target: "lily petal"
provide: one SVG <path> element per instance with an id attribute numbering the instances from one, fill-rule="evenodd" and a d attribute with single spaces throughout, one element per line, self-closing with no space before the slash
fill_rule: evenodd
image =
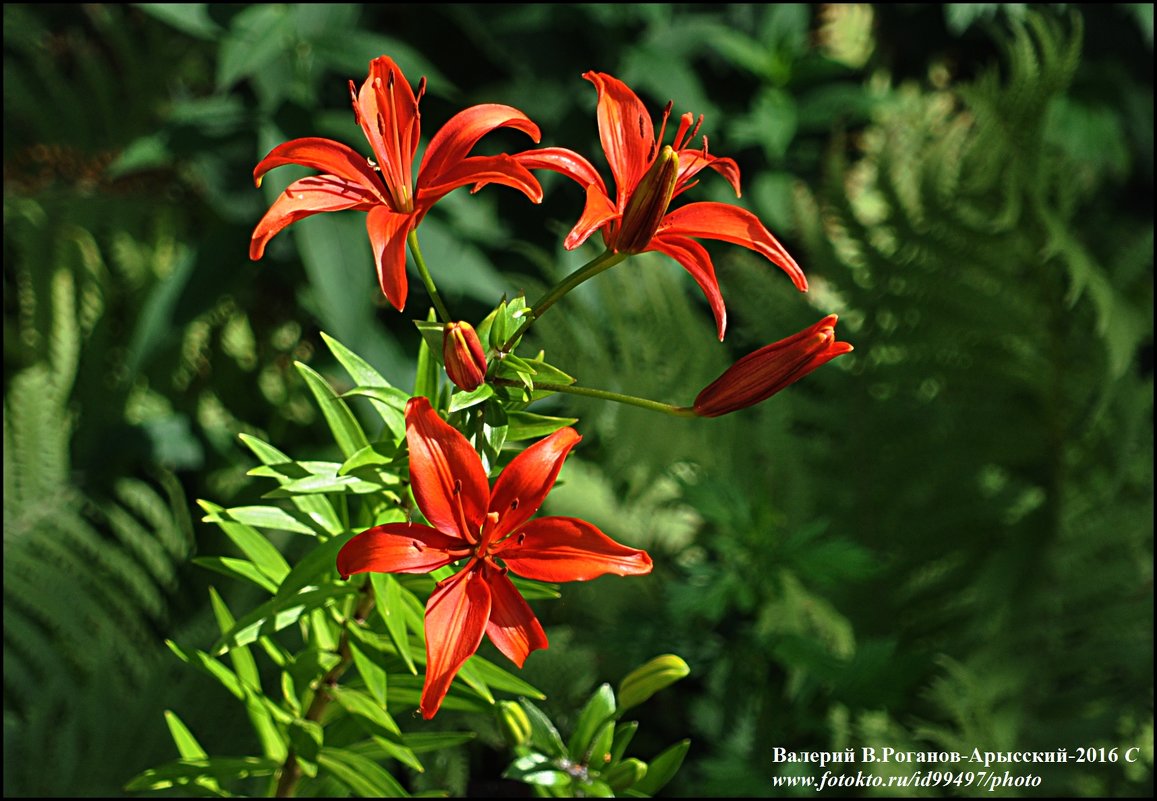
<path id="1" fill-rule="evenodd" d="M 519 453 L 500 474 L 492 490 L 488 511 L 498 515 L 498 525 L 485 534 L 490 542 L 497 541 L 529 520 L 539 509 L 556 480 L 563 463 L 572 448 L 582 439 L 573 428 L 566 427 L 555 432 Z"/>
<path id="2" fill-rule="evenodd" d="M 521 594 L 505 574 L 492 568 L 487 568 L 485 575 L 491 594 L 491 611 L 486 633 L 497 649 L 518 666 L 522 668 L 526 658 L 532 651 L 548 648 L 548 641 L 540 623 Z"/>
<path id="3" fill-rule="evenodd" d="M 418 185 L 435 185 L 444 183 L 443 173 L 464 159 L 479 139 L 488 133 L 500 127 L 510 127 L 528 134 L 536 144 L 540 139 L 539 127 L 522 112 L 512 107 L 499 104 L 483 104 L 471 107 L 457 113 L 437 132 L 427 147 L 419 171 Z"/>
<path id="4" fill-rule="evenodd" d="M 541 203 L 543 195 L 540 183 L 523 165 L 509 155 L 501 154 L 493 156 L 476 156 L 463 159 L 454 164 L 441 173 L 436 184 L 428 184 L 421 176 L 418 192 L 418 203 L 423 212 L 447 193 L 461 186 L 472 185 L 472 193 L 487 184 L 496 183 L 519 190 L 534 203 Z"/>
<path id="5" fill-rule="evenodd" d="M 594 184 L 606 195 L 606 188 L 601 176 L 595 168 L 586 158 L 571 150 L 559 147 L 531 149 L 511 156 L 528 169 L 545 169 L 560 173 L 584 186 Z"/>
<path id="6" fill-rule="evenodd" d="M 611 75 L 590 71 L 582 76 L 595 85 L 598 93 L 597 118 L 601 143 L 615 179 L 617 192 L 616 204 L 620 209 L 625 207 L 627 198 L 647 169 L 653 156 L 655 141 L 654 125 L 644 104 L 628 86 Z"/>
<path id="7" fill-rule="evenodd" d="M 348 146 L 325 138 L 312 137 L 292 140 L 275 147 L 254 169 L 255 184 L 259 186 L 265 173 L 279 166 L 294 164 L 320 170 L 359 185 L 375 195 L 378 199 L 384 201 L 380 178 L 370 166 L 366 158 Z"/>
<path id="8" fill-rule="evenodd" d="M 408 281 L 406 273 L 405 256 L 406 237 L 416 221 L 415 215 L 391 211 L 387 206 L 378 204 L 369 210 L 366 223 L 377 269 L 381 289 L 391 304 L 400 311 L 404 308 L 408 292 Z"/>
<path id="9" fill-rule="evenodd" d="M 648 249 L 663 253 L 675 259 L 694 279 L 705 295 L 717 323 L 718 337 L 721 342 L 724 338 L 727 320 L 725 304 L 720 290 L 711 259 L 706 249 L 696 241 L 684 236 L 676 236 L 668 231 L 659 234 L 652 238 Z"/>
<path id="10" fill-rule="evenodd" d="M 368 571 L 386 573 L 427 573 L 469 555 L 469 549 L 463 541 L 427 526 L 411 523 L 394 523 L 374 527 L 355 536 L 342 547 L 337 557 L 337 570 L 344 580 L 354 574 Z"/>
<path id="11" fill-rule="evenodd" d="M 564 241 L 564 249 L 573 250 L 585 242 L 591 235 L 609 222 L 621 217 L 621 212 L 614 205 L 601 187 L 593 183 L 586 186 L 586 203 L 581 217 Z"/>
<path id="12" fill-rule="evenodd" d="M 420 509 L 433 526 L 445 533 L 455 532 L 465 540 L 477 544 L 477 534 L 485 517 L 490 494 L 487 478 L 478 455 L 463 435 L 440 418 L 424 396 L 410 398 L 406 406 L 407 441 L 410 452 L 410 470 L 413 493 Z"/>
<path id="13" fill-rule="evenodd" d="M 683 206 L 669 213 L 660 226 L 659 233 L 724 241 L 743 246 L 764 256 L 785 271 L 800 291 L 807 291 L 807 281 L 800 267 L 754 214 L 740 207 L 714 202 L 698 202 Z"/>
<path id="14" fill-rule="evenodd" d="M 739 167 L 733 159 L 725 157 L 715 157 L 708 154 L 703 150 L 686 149 L 679 151 L 679 170 L 675 193 L 677 195 L 694 185 L 692 178 L 705 168 L 713 169 L 725 178 L 732 187 L 737 197 L 741 197 Z"/>
<path id="15" fill-rule="evenodd" d="M 336 176 L 323 175 L 304 178 L 292 183 L 276 199 L 256 226 L 251 238 L 249 253 L 251 260 L 261 260 L 266 245 L 271 238 L 292 223 L 317 213 L 353 209 L 365 210 L 380 204 L 380 198 L 359 183 L 351 182 Z"/>
<path id="16" fill-rule="evenodd" d="M 419 129 L 418 101 L 402 71 L 392 59 L 382 56 L 370 61 L 368 77 L 357 93 L 354 103 L 357 120 L 370 144 L 382 173 L 382 178 L 397 211 L 407 212 L 412 210 L 412 166 L 418 143 Z"/>
<path id="17" fill-rule="evenodd" d="M 477 651 L 486 630 L 491 608 L 491 595 L 487 583 L 476 570 L 467 569 L 452 577 L 434 591 L 427 604 L 425 618 L 426 649 L 427 653 L 426 677 L 420 702 L 420 710 L 424 718 L 429 719 L 436 715 L 454 677 L 465 661 Z"/>
<path id="18" fill-rule="evenodd" d="M 551 582 L 582 581 L 606 574 L 627 575 L 642 575 L 651 572 L 652 563 L 648 553 L 616 543 L 593 525 L 580 519 L 565 517 L 546 517 L 530 521 L 515 535 L 496 546 L 491 552 L 502 559 L 511 571 L 522 577 Z"/>

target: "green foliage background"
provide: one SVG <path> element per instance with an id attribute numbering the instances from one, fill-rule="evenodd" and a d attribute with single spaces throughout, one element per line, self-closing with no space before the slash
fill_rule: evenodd
<path id="1" fill-rule="evenodd" d="M 428 83 L 426 136 L 456 108 L 476 102 L 509 102 L 541 125 L 545 144 L 572 147 L 600 161 L 588 68 L 617 74 L 651 105 L 704 114 L 712 151 L 740 161 L 744 198 L 803 265 L 814 287 L 802 298 L 766 263 L 737 247 L 712 248 L 732 323 L 721 345 L 697 289 L 668 259 L 636 257 L 575 292 L 535 329 L 536 341 L 581 382 L 683 404 L 736 357 L 836 312 L 854 351 L 759 407 L 715 420 L 677 420 L 579 399 L 547 409 L 580 417 L 584 440 L 549 503 L 551 513 L 581 515 L 657 559 L 650 579 L 566 587 L 562 601 L 536 603 L 552 642 L 523 672 L 550 697 L 542 706 L 565 725 L 591 690 L 661 652 L 679 653 L 693 670 L 661 706 L 640 709 L 642 753 L 688 736 L 692 750 L 666 795 L 780 795 L 770 778 L 815 767 L 773 765 L 772 747 L 801 751 L 871 746 L 913 750 L 1039 750 L 1140 746 L 1138 764 L 1046 766 L 1041 787 L 1009 794 L 1149 796 L 1153 788 L 1153 376 L 1153 113 L 1152 6 L 616 4 L 398 5 L 4 5 L 4 794 L 114 795 L 134 773 L 174 756 L 161 711 L 175 708 L 213 753 L 240 754 L 253 747 L 229 698 L 173 660 L 162 639 L 208 643 L 216 634 L 204 585 L 216 583 L 235 610 L 253 600 L 188 563 L 190 555 L 229 552 L 210 527 L 191 522 L 194 498 L 239 506 L 262 495 L 237 433 L 251 433 L 300 458 L 326 458 L 324 430 L 292 361 L 338 376 L 319 335 L 327 331 L 402 387 L 412 379 L 420 289 L 403 316 L 379 299 L 360 215 L 318 215 L 274 239 L 260 264 L 246 259 L 249 232 L 282 182 L 254 190 L 250 171 L 271 146 L 295 136 L 324 135 L 361 147 L 346 88 L 382 52 Z M 499 188 L 450 195 L 420 228 L 424 252 L 449 303 L 476 321 L 504 294 L 535 293 L 582 262 L 559 245 L 582 205 L 574 188 L 547 175 L 541 207 Z M 462 794 L 490 787 L 507 759 L 485 743 L 450 753 L 422 781 Z M 727 200 L 724 182 L 706 176 L 697 194 Z"/>

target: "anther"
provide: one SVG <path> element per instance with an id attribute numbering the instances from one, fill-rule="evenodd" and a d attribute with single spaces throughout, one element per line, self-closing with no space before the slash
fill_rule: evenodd
<path id="1" fill-rule="evenodd" d="M 518 533 L 516 540 L 518 545 L 522 545 L 526 538 L 526 533 Z"/>
<path id="2" fill-rule="evenodd" d="M 462 492 L 462 483 L 460 479 L 455 479 L 454 483 L 453 494 L 458 495 Z"/>
<path id="3" fill-rule="evenodd" d="M 517 509 L 519 505 L 519 500 L 520 499 L 517 498 L 513 499 L 510 505 L 510 509 L 513 510 Z"/>

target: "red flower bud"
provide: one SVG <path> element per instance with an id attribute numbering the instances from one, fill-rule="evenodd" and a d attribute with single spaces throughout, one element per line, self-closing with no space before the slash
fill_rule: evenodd
<path id="1" fill-rule="evenodd" d="M 693 405 L 696 414 L 703 417 L 715 417 L 754 405 L 766 399 L 835 357 L 854 350 L 851 344 L 836 341 L 834 329 L 837 319 L 836 315 L 829 315 L 814 325 L 792 336 L 764 347 L 738 360 L 717 379 L 700 392 Z"/>
<path id="2" fill-rule="evenodd" d="M 651 240 L 665 216 L 676 186 L 679 168 L 679 155 L 669 146 L 664 146 L 654 162 L 639 181 L 623 212 L 621 226 L 615 244 L 615 251 L 622 253 L 637 253 L 646 250 Z"/>
<path id="3" fill-rule="evenodd" d="M 466 391 L 474 391 L 484 382 L 487 369 L 487 362 L 484 349 L 473 327 L 467 322 L 453 322 L 445 324 L 443 344 L 443 359 L 448 376 L 455 385 Z"/>

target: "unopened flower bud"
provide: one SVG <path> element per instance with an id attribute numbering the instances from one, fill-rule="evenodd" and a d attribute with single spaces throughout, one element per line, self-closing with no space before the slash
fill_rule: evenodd
<path id="1" fill-rule="evenodd" d="M 851 351 L 853 347 L 848 343 L 836 341 L 834 330 L 837 319 L 836 315 L 829 315 L 814 325 L 788 338 L 766 346 L 738 360 L 717 379 L 700 392 L 693 405 L 696 414 L 703 417 L 715 417 L 757 404 L 783 389 L 835 357 Z"/>
<path id="2" fill-rule="evenodd" d="M 475 390 L 484 382 L 487 370 L 487 362 L 484 349 L 473 327 L 467 322 L 453 322 L 445 324 L 443 342 L 443 359 L 447 373 L 453 383 L 461 389 L 469 392 Z"/>
<path id="3" fill-rule="evenodd" d="M 614 249 L 621 253 L 641 253 L 648 245 L 666 214 L 674 193 L 679 169 L 679 156 L 668 144 L 662 150 L 637 185 L 622 215 L 621 226 Z"/>

